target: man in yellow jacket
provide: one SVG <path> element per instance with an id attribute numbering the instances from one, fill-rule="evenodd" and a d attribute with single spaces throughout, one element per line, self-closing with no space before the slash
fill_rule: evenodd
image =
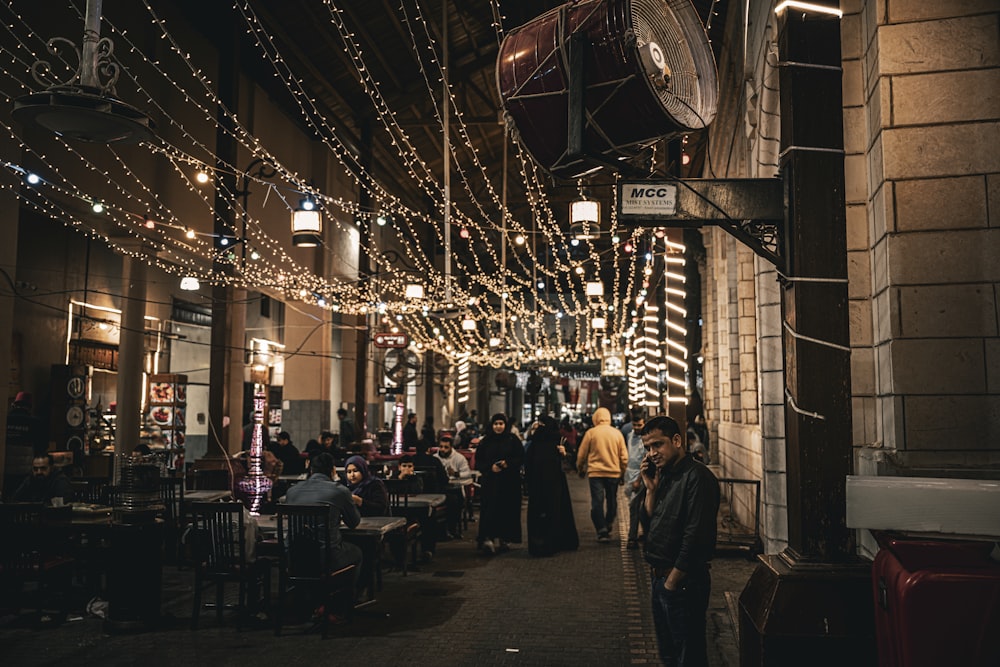
<path id="1" fill-rule="evenodd" d="M 617 488 L 624 476 L 628 462 L 626 443 L 620 431 L 611 425 L 611 414 L 608 409 L 600 407 L 592 415 L 593 426 L 584 435 L 578 451 L 577 468 L 580 474 L 588 477 L 591 496 L 591 518 L 597 532 L 598 542 L 610 542 L 610 529 L 617 515 Z"/>

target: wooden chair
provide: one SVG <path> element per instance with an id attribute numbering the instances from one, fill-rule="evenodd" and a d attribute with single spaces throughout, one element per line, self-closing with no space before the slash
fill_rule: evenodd
<path id="1" fill-rule="evenodd" d="M 406 527 L 398 532 L 394 531 L 386 535 L 386 540 L 397 564 L 402 570 L 403 576 L 407 576 L 408 569 L 406 554 L 408 549 L 411 554 L 411 561 L 415 564 L 417 560 L 417 551 L 421 533 L 421 527 L 419 522 L 410 516 L 408 504 L 408 493 L 412 491 L 412 485 L 408 480 L 386 479 L 384 481 L 389 497 L 389 512 L 391 516 L 404 518 L 408 521 Z"/>
<path id="2" fill-rule="evenodd" d="M 241 630 L 243 617 L 248 607 L 248 584 L 260 583 L 266 601 L 269 589 L 269 571 L 264 562 L 249 561 L 246 540 L 246 528 L 243 503 L 231 502 L 196 502 L 191 504 L 191 524 L 190 537 L 195 565 L 194 599 L 193 603 L 191 627 L 197 629 L 202 603 L 202 591 L 210 585 L 216 585 L 216 618 L 221 624 L 224 606 L 224 585 L 228 582 L 238 583 L 237 628 Z"/>
<path id="3" fill-rule="evenodd" d="M 184 480 L 182 477 L 164 477 L 159 479 L 160 485 L 160 499 L 163 506 L 162 517 L 165 523 L 165 537 L 164 542 L 167 555 L 177 561 L 180 556 L 180 538 L 183 528 Z"/>
<path id="4" fill-rule="evenodd" d="M 327 504 L 293 505 L 280 504 L 277 508 L 277 535 L 279 558 L 278 605 L 275 616 L 275 635 L 280 635 L 289 591 L 297 586 L 311 587 L 320 592 L 324 610 L 320 621 L 323 639 L 327 637 L 329 625 L 329 614 L 336 609 L 352 610 L 354 598 L 354 564 L 333 571 L 330 524 L 331 508 Z"/>
<path id="5" fill-rule="evenodd" d="M 41 502 L 0 504 L 0 531 L 3 535 L 0 545 L 0 597 L 20 603 L 24 581 L 38 582 L 41 589 L 50 589 L 53 583 L 58 582 L 67 588 L 71 582 L 74 563 L 73 557 L 65 554 L 50 530 L 43 523 L 43 512 L 47 511 Z"/>
<path id="6" fill-rule="evenodd" d="M 116 490 L 111 479 L 107 477 L 79 477 L 70 480 L 73 491 L 73 501 L 112 506 L 116 495 Z"/>

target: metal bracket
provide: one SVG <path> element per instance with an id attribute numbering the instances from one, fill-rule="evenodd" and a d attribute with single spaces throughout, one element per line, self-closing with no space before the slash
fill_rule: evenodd
<path id="1" fill-rule="evenodd" d="M 623 179 L 618 184 L 618 219 L 625 226 L 653 228 L 664 227 L 697 228 L 707 225 L 719 226 L 752 249 L 757 254 L 783 271 L 789 263 L 787 240 L 787 222 L 784 181 L 779 178 L 763 179 L 679 179 L 671 181 L 658 181 Z"/>

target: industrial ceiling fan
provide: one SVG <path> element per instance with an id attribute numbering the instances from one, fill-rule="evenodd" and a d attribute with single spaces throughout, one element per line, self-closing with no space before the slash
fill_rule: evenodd
<path id="1" fill-rule="evenodd" d="M 659 139 L 707 127 L 715 117 L 718 103 L 718 81 L 715 60 L 702 23 L 690 0 L 575 0 L 554 9 L 509 32 L 502 43 L 497 63 L 497 82 L 503 106 L 525 148 L 542 168 L 558 178 L 578 178 L 605 168 L 616 171 Z"/>

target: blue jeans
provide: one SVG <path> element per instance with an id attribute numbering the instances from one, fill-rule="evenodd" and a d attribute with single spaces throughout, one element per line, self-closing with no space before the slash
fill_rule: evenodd
<path id="1" fill-rule="evenodd" d="M 609 533 L 609 525 L 615 520 L 617 513 L 617 500 L 618 478 L 589 477 L 588 481 L 591 495 L 591 518 L 598 535 Z"/>
<path id="2" fill-rule="evenodd" d="M 682 581 L 678 589 L 670 592 L 663 587 L 667 577 L 653 576 L 651 584 L 652 611 L 660 658 L 663 664 L 670 667 L 707 667 L 706 618 L 711 582 L 708 570 L 702 573 L 689 573 Z"/>

